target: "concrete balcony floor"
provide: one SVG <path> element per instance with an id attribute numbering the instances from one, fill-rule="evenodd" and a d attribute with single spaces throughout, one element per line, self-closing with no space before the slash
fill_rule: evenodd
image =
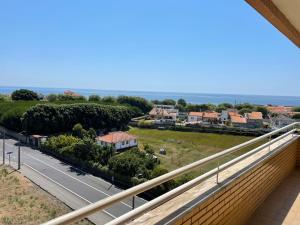
<path id="1" fill-rule="evenodd" d="M 300 168 L 292 172 L 268 197 L 260 207 L 256 211 L 246 225 L 300 225 Z"/>

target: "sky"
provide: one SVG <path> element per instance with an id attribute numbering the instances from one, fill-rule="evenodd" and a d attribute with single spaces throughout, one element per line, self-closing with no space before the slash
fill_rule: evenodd
<path id="1" fill-rule="evenodd" d="M 300 50 L 244 1 L 233 0 L 229 1 L 169 0 L 116 0 L 112 1 L 92 0 L 25 0 L 0 0 L 0 86 L 56 87 L 61 88 L 81 88 L 86 89 L 152 91 L 207 93 L 278 95 L 300 96 Z"/>

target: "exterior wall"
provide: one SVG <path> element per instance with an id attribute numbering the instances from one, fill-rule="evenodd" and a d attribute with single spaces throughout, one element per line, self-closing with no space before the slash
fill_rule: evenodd
<path id="1" fill-rule="evenodd" d="M 257 208 L 280 182 L 295 168 L 296 164 L 300 165 L 300 155 L 299 150 L 300 144 L 299 140 L 294 142 L 293 142 L 280 152 L 262 164 L 256 166 L 239 177 L 234 181 L 223 187 L 207 199 L 206 200 L 195 205 L 179 219 L 173 223 L 177 225 L 187 224 L 232 225 L 241 225 L 245 223 Z"/>
<path id="2" fill-rule="evenodd" d="M 123 149 L 137 146 L 137 144 L 138 144 L 136 139 L 132 140 L 121 142 L 116 143 L 115 148 L 116 150 L 120 150 Z"/>
<path id="3" fill-rule="evenodd" d="M 189 114 L 188 118 L 188 122 L 197 122 L 202 120 L 202 117 L 196 116 L 190 116 Z"/>
<path id="4" fill-rule="evenodd" d="M 130 140 L 127 142 L 128 141 L 120 142 L 117 143 L 113 146 L 116 151 L 123 149 L 132 147 L 136 147 L 138 144 L 138 143 L 137 139 L 133 139 L 135 140 Z M 111 143 L 107 143 L 105 142 L 101 143 L 101 141 L 97 141 L 98 144 L 102 146 L 112 146 L 112 144 Z"/>

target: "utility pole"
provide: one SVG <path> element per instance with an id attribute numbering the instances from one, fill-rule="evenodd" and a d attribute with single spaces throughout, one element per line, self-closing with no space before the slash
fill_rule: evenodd
<path id="1" fill-rule="evenodd" d="M 5 139 L 6 137 L 5 130 L 3 130 L 3 165 L 5 165 Z"/>
<path id="2" fill-rule="evenodd" d="M 20 163 L 21 165 L 20 160 L 21 162 L 20 158 L 21 154 L 20 155 L 21 147 L 21 140 L 19 136 L 18 150 L 18 169 L 19 171 L 21 167 Z"/>

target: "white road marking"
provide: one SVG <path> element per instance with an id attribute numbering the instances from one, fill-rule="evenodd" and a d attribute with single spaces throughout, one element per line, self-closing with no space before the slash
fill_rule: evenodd
<path id="1" fill-rule="evenodd" d="M 76 196 L 80 198 L 90 204 L 94 203 L 92 202 L 91 202 L 78 194 L 71 190 L 65 187 L 61 184 L 44 174 L 37 170 L 25 163 L 22 164 L 28 167 L 32 170 L 44 177 L 46 178 L 57 185 L 71 193 Z M 115 219 L 116 217 L 117 219 L 117 217 L 110 213 L 105 210 L 101 210 L 104 212 L 108 215 Z"/>
<path id="2" fill-rule="evenodd" d="M 108 197 L 112 196 L 108 194 L 82 181 L 77 178 L 74 177 L 66 173 L 65 172 L 58 169 L 43 161 L 35 157 L 23 152 L 23 154 L 24 154 L 29 157 L 34 159 L 46 165 L 51 168 L 52 168 L 59 172 L 64 174 L 64 175 L 68 176 L 77 181 L 97 191 L 98 192 L 99 192 L 107 196 Z M 132 206 L 131 206 L 126 203 L 121 201 L 120 203 L 123 204 L 131 209 L 132 209 Z M 8 144 L 8 145 L 13 146 L 15 145 Z"/>
<path id="3" fill-rule="evenodd" d="M 101 193 L 107 196 L 108 197 L 112 196 L 104 192 L 103 191 L 96 188 L 80 180 L 79 179 L 72 176 L 66 173 L 65 172 L 58 169 L 43 161 L 37 158 L 26 153 L 22 153 L 24 154 L 31 158 L 32 158 L 44 164 L 49 167 L 54 169 L 59 172 L 62 173 L 67 176 L 87 186 L 95 190 L 96 191 Z M 132 206 L 129 205 L 123 202 L 119 202 L 123 204 L 131 209 L 132 209 Z"/>

